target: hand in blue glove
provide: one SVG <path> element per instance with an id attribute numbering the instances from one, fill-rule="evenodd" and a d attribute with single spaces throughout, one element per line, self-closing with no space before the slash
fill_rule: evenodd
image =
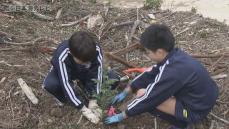
<path id="1" fill-rule="evenodd" d="M 118 102 L 120 102 L 124 100 L 128 94 L 126 91 L 124 91 L 120 93 L 113 98 L 115 99 L 113 99 L 111 104 L 113 105 L 114 104 Z"/>
<path id="2" fill-rule="evenodd" d="M 117 114 L 113 116 L 109 117 L 108 116 L 105 120 L 105 124 L 111 124 L 120 122 L 124 119 L 126 118 L 125 113 L 119 113 L 121 114 Z"/>

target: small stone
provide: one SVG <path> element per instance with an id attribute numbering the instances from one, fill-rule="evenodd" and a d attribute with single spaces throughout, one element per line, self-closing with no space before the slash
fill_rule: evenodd
<path id="1" fill-rule="evenodd" d="M 153 14 L 148 14 L 148 17 L 152 19 L 156 19 L 155 15 Z"/>
<path id="2" fill-rule="evenodd" d="M 48 123 L 52 123 L 53 122 L 52 119 L 48 119 L 47 121 Z"/>

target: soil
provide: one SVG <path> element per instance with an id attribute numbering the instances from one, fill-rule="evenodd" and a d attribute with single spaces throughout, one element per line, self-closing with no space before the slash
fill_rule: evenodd
<path id="1" fill-rule="evenodd" d="M 132 25 L 108 29 L 112 25 L 128 21 L 135 21 L 137 18 L 136 9 L 120 9 L 110 7 L 106 15 L 107 6 L 94 3 L 71 0 L 67 2 L 57 0 L 53 2 L 50 0 L 37 1 L 23 0 L 21 2 L 32 5 L 39 4 L 49 5 L 52 10 L 41 13 L 54 18 L 59 8 L 63 9 L 62 13 L 59 19 L 50 21 L 41 19 L 35 16 L 30 12 L 5 12 L 4 8 L 0 8 L 0 95 L 0 128 L 7 129 L 63 129 L 98 129 L 150 129 L 154 128 L 161 129 L 168 127 L 168 123 L 157 118 L 155 123 L 155 117 L 149 114 L 145 114 L 128 119 L 116 125 L 107 126 L 102 123 L 94 125 L 89 122 L 84 118 L 80 119 L 81 115 L 77 109 L 68 105 L 61 107 L 57 106 L 53 98 L 42 89 L 42 82 L 50 67 L 50 60 L 52 55 L 48 53 L 47 48 L 54 48 L 63 40 L 69 38 L 74 31 L 86 29 L 86 22 L 80 22 L 80 24 L 69 27 L 61 27 L 58 25 L 78 20 L 83 17 L 89 14 L 100 14 L 104 17 L 104 22 L 102 26 L 97 26 L 91 30 L 100 38 L 103 51 L 111 52 L 126 47 L 127 41 L 126 37 L 128 37 L 131 31 Z M 229 27 L 226 25 L 215 20 L 204 18 L 200 15 L 190 12 L 180 12 L 158 11 L 139 9 L 139 19 L 147 25 L 156 21 L 149 18 L 147 14 L 154 14 L 158 22 L 168 25 L 176 36 L 177 46 L 190 54 L 206 55 L 228 53 L 229 47 Z M 220 88 L 220 95 L 216 105 L 212 111 L 212 113 L 225 120 L 229 121 L 229 77 L 215 80 Z M 198 58 L 208 69 L 212 76 L 220 74 L 228 74 L 229 60 L 228 56 L 216 58 Z M 145 56 L 144 50 L 138 49 L 121 56 L 125 59 L 140 66 L 148 66 L 153 63 Z M 228 129 L 229 125 L 209 115 L 207 119 L 195 126 L 196 129 Z M 33 105 L 29 99 L 25 96 L 17 82 L 17 78 L 23 78 L 32 89 L 39 100 L 38 105 Z M 106 58 L 105 63 L 115 69 L 120 70 L 127 68 L 119 63 Z M 53 39 L 53 41 L 47 40 L 37 40 L 33 45 L 23 45 L 23 43 L 31 41 L 40 37 L 45 37 Z M 136 31 L 135 36 L 139 37 L 146 27 L 141 25 Z M 3 0 L 0 5 L 4 7 L 12 3 L 8 0 Z M 7 42 L 20 43 L 18 44 L 7 44 Z M 132 42 L 138 42 L 136 39 Z"/>

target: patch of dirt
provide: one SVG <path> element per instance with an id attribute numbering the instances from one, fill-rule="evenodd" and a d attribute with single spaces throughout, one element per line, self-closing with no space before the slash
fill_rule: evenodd
<path id="1" fill-rule="evenodd" d="M 33 2 L 29 0 L 21 1 L 28 4 L 45 4 L 50 6 L 52 10 L 42 13 L 48 16 L 55 17 L 58 9 L 63 8 L 62 14 L 58 20 L 49 21 L 38 18 L 29 12 L 5 12 L 1 8 L 0 19 L 0 42 L 6 41 L 11 42 L 21 43 L 20 45 L 0 44 L 0 128 L 45 129 L 55 128 L 56 129 L 75 129 L 79 128 L 92 129 L 117 129 L 137 129 L 141 128 L 146 129 L 151 129 L 155 127 L 154 117 L 148 114 L 144 114 L 136 117 L 131 118 L 117 125 L 107 126 L 102 123 L 95 125 L 91 124 L 85 119 L 80 120 L 80 114 L 77 109 L 68 105 L 62 107 L 58 107 L 52 97 L 45 92 L 41 86 L 44 78 L 49 69 L 51 56 L 48 51 L 53 47 L 55 48 L 62 40 L 69 38 L 74 31 L 86 29 L 86 22 L 82 22 L 77 25 L 69 27 L 61 27 L 58 25 L 77 20 L 89 14 L 96 14 L 100 13 L 104 18 L 104 22 L 102 26 L 95 27 L 91 31 L 101 38 L 101 45 L 104 51 L 111 52 L 126 47 L 127 41 L 126 37 L 130 35 L 131 29 L 133 25 L 129 25 L 107 30 L 113 25 L 128 21 L 135 21 L 137 17 L 135 9 L 124 9 L 110 8 L 107 13 L 107 7 L 99 4 L 94 4 L 86 2 L 82 2 L 71 0 L 67 1 L 54 1 L 54 3 L 45 0 Z M 150 10 L 145 10 L 139 9 L 139 18 L 147 25 L 155 21 L 146 16 L 152 12 L 156 17 L 157 21 L 168 25 L 176 36 L 177 46 L 182 49 L 191 54 L 206 55 L 228 53 L 229 41 L 229 27 L 222 23 L 209 19 L 204 18 L 194 13 L 186 12 L 179 12 L 173 13 L 169 11 L 161 11 L 157 12 Z M 229 77 L 216 80 L 220 90 L 220 95 L 217 103 L 212 112 L 216 115 L 228 121 L 229 119 L 229 102 Z M 208 69 L 211 75 L 228 74 L 229 61 L 228 57 L 220 57 L 223 59 L 215 58 L 198 58 Z M 144 50 L 138 49 L 128 53 L 127 58 L 124 54 L 122 57 L 130 62 L 135 63 L 139 66 L 148 66 L 152 64 L 146 56 Z M 23 78 L 32 89 L 39 100 L 39 105 L 33 105 L 22 92 L 20 87 L 17 82 L 17 78 Z M 214 128 L 228 129 L 228 125 L 209 115 L 208 118 L 196 126 L 197 129 L 209 129 L 211 125 Z M 106 59 L 106 63 L 116 69 L 121 70 L 126 67 L 116 62 Z M 21 44 L 38 38 L 45 37 L 53 39 L 56 41 L 38 40 L 32 45 L 23 45 Z M 163 129 L 167 127 L 168 123 L 157 118 L 157 129 Z M 142 26 L 136 30 L 135 36 L 139 37 L 146 27 Z M 5 6 L 11 4 L 8 0 L 1 2 L 1 6 Z M 139 42 L 134 39 L 133 42 Z"/>

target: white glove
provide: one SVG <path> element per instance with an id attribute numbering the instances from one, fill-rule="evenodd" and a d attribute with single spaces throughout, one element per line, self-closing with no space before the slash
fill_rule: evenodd
<path id="1" fill-rule="evenodd" d="M 89 121 L 95 124 L 98 124 L 100 120 L 100 118 L 95 115 L 92 111 L 92 110 L 88 108 L 85 106 L 83 106 L 82 110 L 81 108 L 82 115 L 86 117 Z"/>
<path id="2" fill-rule="evenodd" d="M 90 100 L 89 103 L 88 108 L 92 110 L 92 111 L 97 117 L 102 118 L 102 109 L 98 106 L 97 101 L 98 100 Z"/>

